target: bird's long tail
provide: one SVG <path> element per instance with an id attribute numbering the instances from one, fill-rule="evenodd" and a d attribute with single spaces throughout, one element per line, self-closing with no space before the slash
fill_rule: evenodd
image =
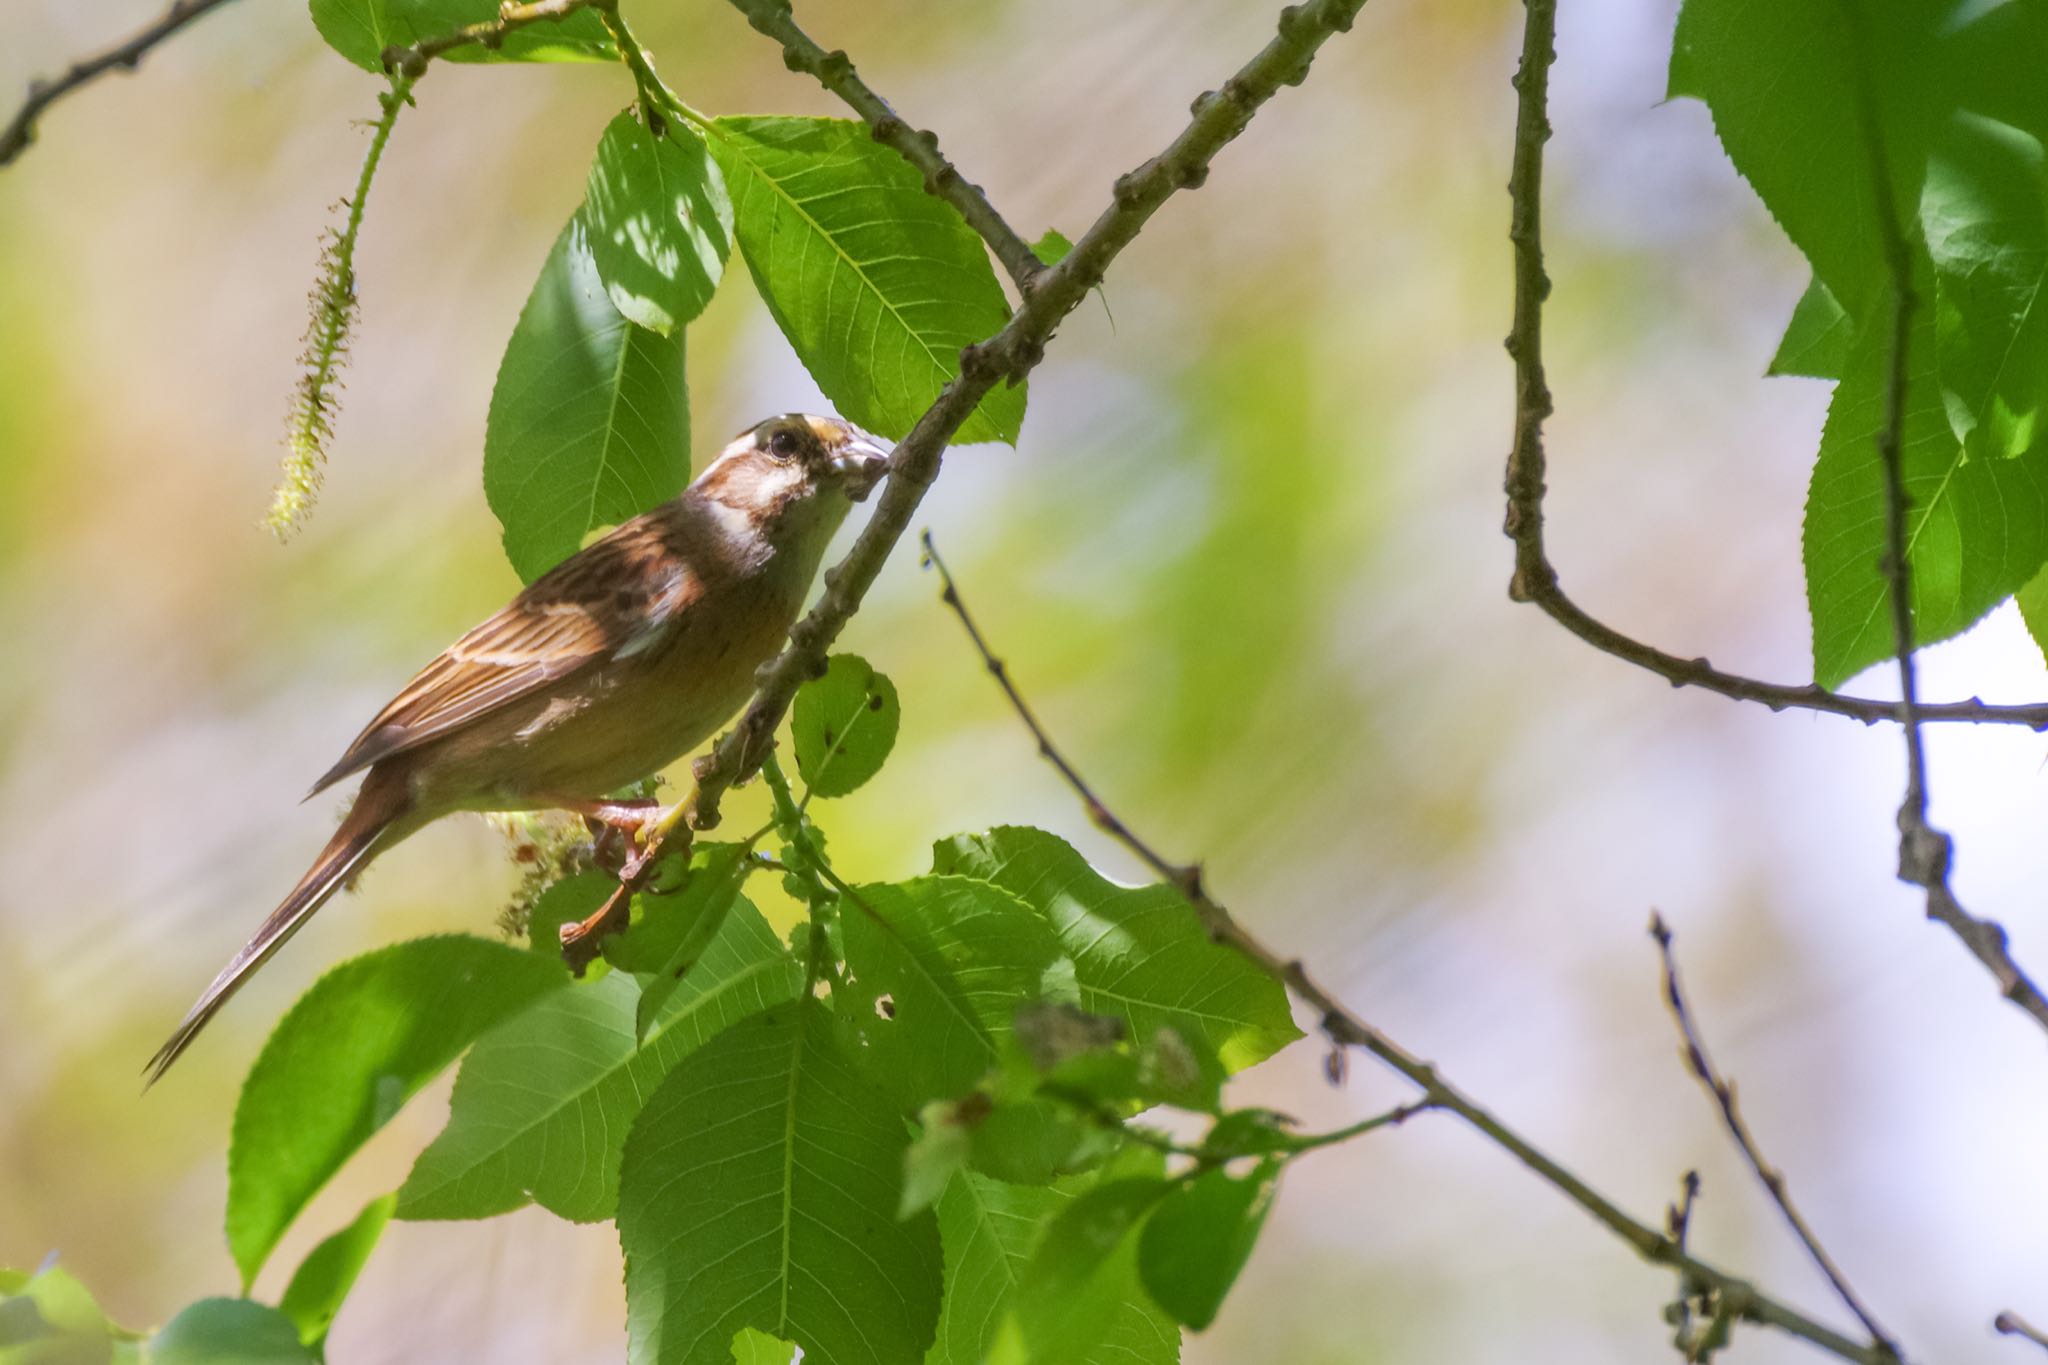
<path id="1" fill-rule="evenodd" d="M 373 856 L 411 831 L 401 822 L 412 804 L 404 774 L 390 769 L 373 769 L 340 827 L 303 877 L 207 988 L 147 1066 L 145 1089 L 164 1074 L 247 978 L 262 966 L 321 905 Z"/>

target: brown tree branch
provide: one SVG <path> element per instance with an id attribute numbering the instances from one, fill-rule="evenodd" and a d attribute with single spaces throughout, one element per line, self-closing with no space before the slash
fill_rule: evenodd
<path id="1" fill-rule="evenodd" d="M 1993 1324 L 1995 1330 L 2003 1335 L 2015 1336 L 2048 1350 L 2048 1336 L 2014 1312 L 2007 1310 L 1996 1315 Z"/>
<path id="2" fill-rule="evenodd" d="M 808 73 L 870 125 L 874 140 L 893 148 L 923 175 L 926 191 L 948 202 L 986 243 L 1023 294 L 1028 294 L 1045 268 L 1031 248 L 992 205 L 980 186 L 966 180 L 941 151 L 935 133 L 912 127 L 860 77 L 844 50 L 825 51 L 796 24 L 789 0 L 732 0 L 754 29 L 782 45 L 785 64 L 792 70 Z"/>
<path id="3" fill-rule="evenodd" d="M 0 168 L 12 163 L 34 142 L 37 122 L 49 106 L 111 70 L 134 71 L 149 51 L 201 16 L 225 4 L 228 0 L 174 0 L 159 18 L 124 41 L 98 53 L 75 61 L 58 78 L 32 80 L 24 102 L 0 131 Z"/>
<path id="4" fill-rule="evenodd" d="M 1319 1028 L 1336 1048 L 1361 1047 L 1419 1088 L 1421 1104 L 1454 1114 L 1586 1211 L 1650 1263 L 1677 1268 L 1684 1295 L 1709 1298 L 1715 1313 L 1773 1327 L 1862 1365 L 1897 1365 L 1897 1356 L 1851 1338 L 1766 1295 L 1751 1283 L 1695 1257 L 1683 1248 L 1683 1224 L 1663 1232 L 1639 1220 L 1536 1147 L 1442 1077 L 1434 1065 L 1417 1058 L 1324 990 L 1311 976 L 1301 959 L 1283 957 L 1246 930 L 1206 888 L 1199 864 L 1170 861 L 1105 804 L 1056 745 L 1023 698 L 1005 664 L 990 649 L 927 534 L 924 541 L 927 561 L 942 576 L 942 599 L 961 622 L 986 667 L 1035 741 L 1039 752 L 1083 801 L 1091 819 L 1185 897 L 1214 942 L 1231 948 L 1277 980 L 1319 1015 Z"/>
<path id="5" fill-rule="evenodd" d="M 1681 1037 L 1688 1067 L 1716 1102 L 1725 1127 L 1797 1239 L 1850 1312 L 1861 1322 L 1884 1359 L 1899 1359 L 1897 1342 L 1880 1326 L 1792 1200 L 1785 1177 L 1766 1158 L 1740 1110 L 1734 1085 L 1717 1070 L 1696 1026 L 1682 990 L 1673 948 L 1673 935 L 1661 916 L 1652 912 L 1649 931 L 1660 952 L 1663 993 Z"/>
<path id="6" fill-rule="evenodd" d="M 1840 697 L 1817 688 L 1788 688 L 1722 674 L 1699 659 L 1687 664 L 1628 638 L 1587 615 L 1564 596 L 1547 556 L 1543 535 L 1546 460 L 1542 426 L 1554 409 L 1542 355 L 1542 307 L 1550 289 L 1541 244 L 1542 147 L 1552 133 L 1547 114 L 1547 70 L 1552 56 L 1548 28 L 1556 0 L 1530 0 L 1531 17 L 1546 16 L 1542 51 L 1527 49 L 1515 82 L 1519 98 L 1510 191 L 1515 303 L 1507 349 L 1515 365 L 1515 432 L 1504 479 L 1507 507 L 1504 529 L 1516 547 L 1509 597 L 1534 603 L 1597 649 L 1648 667 L 1678 685 L 1697 684 L 1740 699 L 1900 722 L 1906 732 L 1909 766 L 1907 797 L 1900 810 L 1900 878 L 1925 888 L 1928 916 L 1947 925 L 1992 974 L 2003 995 L 2048 1030 L 2048 1000 L 2010 954 L 2003 926 L 1969 915 L 1952 894 L 1948 879 L 1951 848 L 1948 838 L 1927 824 L 1922 722 L 1934 719 L 1993 720 L 2041 726 L 2042 707 L 1994 708 L 1975 702 L 1930 706 L 1920 704 L 1912 661 L 1909 583 L 1903 536 L 1905 497 L 1898 466 L 1903 415 L 1905 344 L 1912 306 L 1909 255 L 1887 198 L 1881 215 L 1897 248 L 1891 250 L 1895 304 L 1892 382 L 1880 448 L 1886 466 L 1889 548 L 1886 559 L 1899 643 L 1902 700 L 1894 705 Z M 1881 196 L 1886 181 L 1866 98 L 1866 118 Z"/>

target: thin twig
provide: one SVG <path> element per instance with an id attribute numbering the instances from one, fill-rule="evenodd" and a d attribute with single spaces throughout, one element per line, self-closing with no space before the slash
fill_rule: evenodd
<path id="1" fill-rule="evenodd" d="M 1900 1353 L 1895 1340 L 1882 1328 L 1792 1200 L 1785 1176 L 1768 1161 L 1740 1110 L 1734 1084 L 1717 1070 L 1695 1023 L 1682 990 L 1669 926 L 1653 911 L 1648 931 L 1660 950 L 1663 993 L 1682 1039 L 1687 1065 L 1717 1104 L 1725 1126 L 1793 1233 L 1843 1303 L 1862 1324 L 1885 1359 L 1898 1360 Z"/>
<path id="2" fill-rule="evenodd" d="M 643 882 L 668 839 L 717 826 L 723 793 L 758 771 L 799 684 L 822 673 L 830 646 L 857 610 L 939 473 L 946 445 L 988 392 L 1001 383 L 1018 383 L 1037 365 L 1056 326 L 1101 282 L 1108 267 L 1172 194 L 1202 185 L 1214 156 L 1248 127 L 1253 114 L 1283 86 L 1302 82 L 1319 47 L 1335 33 L 1348 30 L 1365 0 L 1308 0 L 1282 10 L 1276 37 L 1219 88 L 1195 99 L 1190 123 L 1163 151 L 1115 181 L 1112 201 L 1059 264 L 1045 269 L 997 334 L 960 352 L 960 370 L 895 449 L 872 515 L 846 556 L 824 574 L 824 591 L 810 613 L 791 628 L 789 647 L 757 671 L 755 695 L 734 727 L 693 764 L 694 789 L 651 830 L 648 844 L 624 872 L 623 893 Z"/>
<path id="3" fill-rule="evenodd" d="M 1514 271 L 1514 315 L 1506 347 L 1514 363 L 1516 400 L 1514 436 L 1504 479 L 1507 507 L 1504 529 L 1516 547 L 1509 597 L 1535 603 L 1595 648 L 1650 668 L 1677 685 L 1694 684 L 1777 708 L 1800 707 L 1854 716 L 1863 720 L 1897 719 L 1908 734 L 1909 776 L 1907 798 L 1900 811 L 1901 846 L 1900 877 L 1926 890 L 1928 916 L 1946 924 L 1993 975 L 2003 995 L 2048 1030 L 2048 999 L 2011 956 L 2003 926 L 1973 917 L 1956 901 L 1948 882 L 1950 846 L 1946 836 L 1927 825 L 1921 723 L 1935 719 L 2012 721 L 2040 728 L 2048 722 L 2048 707 L 1994 708 L 1976 702 L 1920 705 L 1912 662 L 1907 566 L 1903 547 L 1904 495 L 1897 468 L 1904 395 L 1905 340 L 1911 311 L 1911 257 L 1894 264 L 1893 390 L 1888 393 L 1888 420 L 1879 444 L 1886 461 L 1892 549 L 1886 554 L 1901 656 L 1902 701 L 1894 704 L 1839 697 L 1816 688 L 1787 688 L 1721 674 L 1703 660 L 1681 661 L 1629 639 L 1584 613 L 1563 595 L 1545 551 L 1543 532 L 1546 460 L 1542 426 L 1554 409 L 1542 358 L 1542 308 L 1550 288 L 1541 245 L 1542 155 L 1551 131 L 1547 113 L 1547 71 L 1554 54 L 1550 33 L 1555 0 L 1530 0 L 1532 37 L 1539 17 L 1544 31 L 1541 50 L 1527 48 L 1515 81 L 1518 99 L 1515 151 L 1509 184 Z M 1881 216 L 1900 253 L 1906 248 L 1887 201 Z M 1883 186 L 1881 146 L 1872 141 Z"/>
<path id="4" fill-rule="evenodd" d="M 225 4 L 228 0 L 175 0 L 159 18 L 129 38 L 101 52 L 75 61 L 58 78 L 32 80 L 25 101 L 0 132 L 0 168 L 11 163 L 34 141 L 38 120 L 49 106 L 106 73 L 116 69 L 133 71 L 151 49 L 206 13 Z"/>
<path id="5" fill-rule="evenodd" d="M 2048 1335 L 2033 1326 L 2026 1320 L 2010 1310 L 1999 1312 L 1994 1319 L 1993 1326 L 2000 1334 L 2018 1337 L 2048 1349 Z"/>
<path id="6" fill-rule="evenodd" d="M 1892 295 L 1891 330 L 1883 425 L 1876 437 L 1885 489 L 1886 547 L 1881 569 L 1887 581 L 1900 685 L 1900 709 L 1907 763 L 1906 789 L 1896 818 L 1900 837 L 1897 878 L 1925 890 L 1927 916 L 1948 926 L 1993 975 L 2005 997 L 2048 1029 L 2048 998 L 2010 955 L 2007 932 L 1998 923 L 1971 915 L 1955 897 L 1949 880 L 1953 857 L 1951 837 L 1929 823 L 1927 769 L 1918 692 L 1907 527 L 1911 506 L 1902 468 L 1912 320 L 1917 306 L 1911 250 L 1893 204 L 1888 158 L 1866 62 L 1858 61 L 1860 115 L 1875 197 L 1875 208 Z"/>
<path id="7" fill-rule="evenodd" d="M 926 191 L 948 202 L 987 244 L 1023 294 L 1028 294 L 1045 268 L 1030 247 L 991 204 L 981 187 L 965 179 L 939 148 L 936 134 L 910 126 L 860 77 L 844 50 L 825 51 L 795 23 L 789 0 L 732 0 L 754 29 L 782 45 L 785 64 L 792 70 L 808 73 L 870 124 L 874 140 L 893 148 L 923 175 Z"/>
<path id="8" fill-rule="evenodd" d="M 1760 1292 L 1753 1284 L 1690 1255 L 1673 1235 L 1643 1223 L 1511 1129 L 1442 1077 L 1434 1065 L 1418 1058 L 1365 1021 L 1315 982 L 1300 959 L 1282 957 L 1246 930 L 1206 889 L 1198 864 L 1180 864 L 1166 858 L 1119 817 L 1114 816 L 1064 756 L 1023 699 L 1006 667 L 990 652 L 946 568 L 926 539 L 927 558 L 944 583 L 942 599 L 962 622 L 988 669 L 1037 743 L 1040 752 L 1083 801 L 1098 824 L 1187 899 L 1214 942 L 1233 949 L 1279 982 L 1318 1013 L 1320 1030 L 1338 1047 L 1361 1047 L 1420 1089 L 1422 1105 L 1455 1114 L 1599 1221 L 1647 1262 L 1676 1268 L 1692 1284 L 1712 1293 L 1721 1311 L 1735 1318 L 1767 1325 L 1807 1341 L 1843 1359 L 1870 1365 L 1896 1365 L 1896 1357 L 1841 1333 Z"/>

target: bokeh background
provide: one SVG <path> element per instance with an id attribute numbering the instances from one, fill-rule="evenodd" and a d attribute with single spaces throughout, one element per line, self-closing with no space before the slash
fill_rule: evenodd
<path id="1" fill-rule="evenodd" d="M 1746 1175 L 1677 1058 L 1643 924 L 1654 905 L 1672 921 L 1702 1022 L 1771 1154 L 1880 1317 L 1926 1359 L 2024 1358 L 1987 1325 L 2003 1306 L 2048 1319 L 2048 1062 L 2041 1037 L 1890 875 L 1902 758 L 1893 732 L 1670 691 L 1509 603 L 1498 479 L 1510 428 L 1506 175 L 1519 7 L 1471 0 L 1378 0 L 1191 194 L 1174 200 L 1069 323 L 1037 375 L 1022 447 L 957 450 L 926 516 L 1020 680 L 1102 789 L 1170 851 L 1198 856 L 1243 918 L 1556 1156 L 1653 1222 L 1689 1166 L 1705 1176 L 1696 1247 L 1832 1321 L 1843 1317 Z M 297 796 L 411 670 L 516 588 L 478 485 L 483 416 L 502 343 L 628 82 L 609 67 L 437 67 L 400 125 L 372 198 L 358 262 L 364 311 L 325 496 L 306 532 L 282 549 L 261 532 L 320 233 L 355 177 L 379 83 L 322 49 L 300 4 L 245 4 L 211 15 L 145 65 L 58 107 L 0 195 L 0 1264 L 60 1256 L 124 1320 L 143 1326 L 235 1281 L 218 1226 L 234 1088 L 276 1014 L 326 967 L 382 942 L 443 929 L 489 933 L 513 881 L 499 835 L 454 819 L 414 839 L 300 935 L 163 1086 L 139 1095 L 140 1062 L 332 828 L 337 802 Z M 1568 589 L 1626 630 L 1773 678 L 1808 676 L 1798 520 L 1827 390 L 1760 374 L 1805 271 L 1719 153 L 1700 105 L 1660 102 L 1673 5 L 1576 0 L 1564 10 L 1550 179 L 1553 543 Z M 1190 1362 L 1637 1362 L 1662 1358 L 1670 1282 L 1456 1121 L 1433 1116 L 1302 1162 L 1220 1323 L 1186 1347 Z M 1269 31 L 1270 6 L 1240 0 L 810 1 L 799 17 L 943 142 L 1024 231 L 1085 228 L 1117 174 L 1157 149 Z M 906 550 L 846 637 L 902 686 L 904 739 L 882 779 L 829 813 L 834 852 L 856 878 L 914 873 L 935 835 L 1007 820 L 1047 824 L 1134 877 L 1038 761 Z M 336 1361 L 608 1362 L 623 1358 L 615 1238 L 530 1212 L 482 1224 L 393 1226 L 335 1331 Z M 2048 970 L 2048 743 L 2026 731 L 1944 729 L 1931 738 L 1936 818 L 1959 836 L 1958 890 Z M 722 3 L 637 1 L 628 12 L 685 98 L 711 111 L 838 111 Z M 690 343 L 698 451 L 762 415 L 819 401 L 736 266 Z M 10 0 L 0 11 L 0 90 L 130 30 L 158 0 Z M 398 1179 L 445 1111 L 445 1083 L 418 1099 L 314 1206 L 257 1288 L 274 1297 L 301 1250 Z M 2009 609 L 1925 660 L 1929 694 L 2040 698 L 2048 675 Z M 1330 1125 L 1406 1096 L 1364 1057 L 1336 1090 L 1307 1042 L 1239 1084 L 1240 1095 Z M 1811 1359 L 1790 1340 L 1742 1330 L 1735 1360 Z"/>

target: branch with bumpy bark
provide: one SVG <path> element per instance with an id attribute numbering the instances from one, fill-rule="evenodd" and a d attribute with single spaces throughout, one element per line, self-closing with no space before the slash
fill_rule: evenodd
<path id="1" fill-rule="evenodd" d="M 935 133 L 912 127 L 897 114 L 891 105 L 864 82 L 843 50 L 826 51 L 797 26 L 788 0 L 732 0 L 753 28 L 781 45 L 787 67 L 810 74 L 870 125 L 874 139 L 896 151 L 923 175 L 926 191 L 948 202 L 986 243 L 1023 294 L 1029 294 L 1045 268 L 1032 249 L 992 205 L 981 187 L 967 180 L 941 151 Z"/>
<path id="2" fill-rule="evenodd" d="M 33 143 L 38 121 L 48 107 L 103 75 L 116 70 L 133 71 L 153 48 L 228 0 L 176 0 L 159 18 L 124 41 L 103 51 L 75 61 L 55 79 L 32 81 L 25 101 L 0 132 L 0 168 L 12 162 Z"/>
<path id="3" fill-rule="evenodd" d="M 1213 940 L 1249 959 L 1317 1013 L 1320 1029 L 1332 1045 L 1331 1077 L 1340 1078 L 1347 1048 L 1363 1049 L 1419 1088 L 1418 1105 L 1455 1115 L 1594 1217 L 1646 1261 L 1678 1270 L 1682 1301 L 1697 1301 L 1715 1321 L 1746 1321 L 1780 1330 L 1860 1365 L 1900 1365 L 1891 1343 L 1861 1343 L 1765 1294 L 1751 1283 L 1692 1255 L 1685 1246 L 1685 1220 L 1674 1213 L 1665 1232 L 1643 1222 L 1529 1142 L 1422 1060 L 1374 1027 L 1318 983 L 1301 960 L 1279 954 L 1246 929 L 1208 889 L 1198 863 L 1174 863 L 1140 835 L 1101 798 L 1052 739 L 1022 695 L 1004 662 L 992 651 L 927 536 L 926 559 L 942 576 L 942 600 L 958 617 L 988 671 L 1036 742 L 1037 749 L 1082 801 L 1090 819 L 1185 897 Z"/>

